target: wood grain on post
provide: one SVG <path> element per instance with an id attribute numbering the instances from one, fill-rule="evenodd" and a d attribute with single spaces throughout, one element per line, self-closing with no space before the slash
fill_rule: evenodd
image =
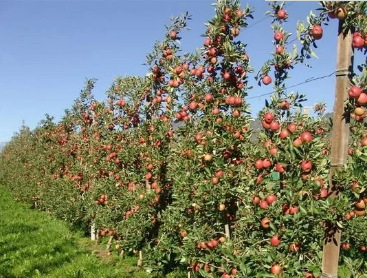
<path id="1" fill-rule="evenodd" d="M 347 163 L 347 158 L 349 134 L 349 115 L 345 114 L 344 107 L 344 103 L 348 98 L 348 89 L 350 86 L 350 80 L 353 69 L 353 61 L 352 34 L 350 29 L 347 34 L 342 34 L 342 27 L 343 21 L 339 20 L 337 50 L 337 60 L 336 83 L 332 134 L 331 147 L 331 154 L 330 159 L 331 165 L 329 179 L 329 197 L 334 198 L 339 194 L 337 186 L 332 183 L 332 178 L 336 170 L 341 166 Z M 322 278 L 337 278 L 340 246 L 341 242 L 341 231 L 337 228 L 336 223 L 326 223 L 325 240 L 323 248 L 322 271 Z"/>

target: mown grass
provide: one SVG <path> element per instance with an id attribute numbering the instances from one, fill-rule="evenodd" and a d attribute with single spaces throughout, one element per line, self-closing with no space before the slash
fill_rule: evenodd
<path id="1" fill-rule="evenodd" d="M 0 278 L 25 278 L 38 277 L 61 278 L 98 278 L 129 277 L 143 278 L 150 277 L 148 274 L 136 267 L 136 258 L 130 258 L 122 259 L 109 256 L 102 259 L 93 253 L 101 254 L 98 249 L 98 246 L 70 230 L 66 223 L 55 219 L 43 212 L 33 210 L 15 201 L 7 190 L 0 186 Z"/>

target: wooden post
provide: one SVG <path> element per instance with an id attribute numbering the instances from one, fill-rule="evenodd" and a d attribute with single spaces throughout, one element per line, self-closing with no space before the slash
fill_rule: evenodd
<path id="1" fill-rule="evenodd" d="M 95 223 L 93 219 L 91 227 L 91 241 L 95 241 L 96 239 L 96 232 Z"/>
<path id="2" fill-rule="evenodd" d="M 106 251 L 110 251 L 111 246 L 113 238 L 113 236 L 110 236 L 109 240 L 106 246 Z"/>
<path id="3" fill-rule="evenodd" d="M 337 60 L 336 83 L 333 123 L 331 146 L 331 165 L 329 179 L 329 197 L 334 198 L 339 194 L 338 187 L 332 183 L 332 178 L 336 170 L 341 166 L 347 163 L 347 159 L 349 132 L 349 115 L 345 114 L 344 107 L 344 103 L 348 98 L 348 89 L 350 86 L 350 80 L 353 69 L 353 61 L 354 55 L 352 45 L 352 34 L 350 29 L 345 36 L 342 32 L 342 27 L 343 21 L 339 19 L 337 50 Z M 337 278 L 339 254 L 341 241 L 341 231 L 336 225 L 336 223 L 325 223 L 325 240 L 323 248 L 322 271 L 322 278 Z"/>
<path id="4" fill-rule="evenodd" d="M 143 254 L 141 250 L 139 252 L 139 258 L 137 264 L 137 266 L 141 267 L 143 263 Z"/>
<path id="5" fill-rule="evenodd" d="M 229 224 L 225 224 L 225 234 L 227 239 L 230 239 L 230 231 Z"/>

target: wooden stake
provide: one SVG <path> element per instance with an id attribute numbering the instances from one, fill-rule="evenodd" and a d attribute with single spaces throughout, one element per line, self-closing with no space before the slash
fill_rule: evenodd
<path id="1" fill-rule="evenodd" d="M 101 230 L 97 229 L 96 238 L 97 243 L 99 243 L 100 237 L 99 238 L 100 231 Z"/>
<path id="2" fill-rule="evenodd" d="M 96 240 L 96 232 L 95 223 L 93 220 L 91 227 L 91 240 L 94 241 Z"/>
<path id="3" fill-rule="evenodd" d="M 139 251 L 139 258 L 137 264 L 137 266 L 140 266 L 138 267 L 142 266 L 143 262 L 143 258 L 142 251 Z"/>
<path id="4" fill-rule="evenodd" d="M 347 157 L 349 133 L 349 115 L 346 115 L 344 109 L 344 103 L 348 98 L 348 88 L 350 85 L 350 80 L 353 69 L 353 61 L 352 34 L 350 30 L 345 36 L 342 32 L 342 27 L 343 21 L 339 19 L 337 58 L 336 85 L 334 109 L 331 148 L 331 166 L 329 178 L 329 194 L 330 198 L 335 198 L 339 193 L 337 185 L 332 183 L 332 178 L 336 170 L 341 166 L 347 163 Z M 337 277 L 339 255 L 341 240 L 341 231 L 336 225 L 336 223 L 326 223 L 325 236 L 325 240 L 323 248 L 322 271 L 322 278 L 330 278 Z"/>
<path id="5" fill-rule="evenodd" d="M 227 239 L 230 239 L 230 233 L 229 224 L 225 224 L 225 234 Z"/>
<path id="6" fill-rule="evenodd" d="M 106 247 L 106 251 L 109 251 L 110 250 L 113 237 L 114 236 L 110 236 L 109 240 Z"/>

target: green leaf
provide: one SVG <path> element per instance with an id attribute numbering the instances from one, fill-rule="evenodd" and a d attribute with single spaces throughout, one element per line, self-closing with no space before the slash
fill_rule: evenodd
<path id="1" fill-rule="evenodd" d="M 310 48 L 309 51 L 312 57 L 319 59 L 317 58 L 319 58 L 314 51 Z"/>

